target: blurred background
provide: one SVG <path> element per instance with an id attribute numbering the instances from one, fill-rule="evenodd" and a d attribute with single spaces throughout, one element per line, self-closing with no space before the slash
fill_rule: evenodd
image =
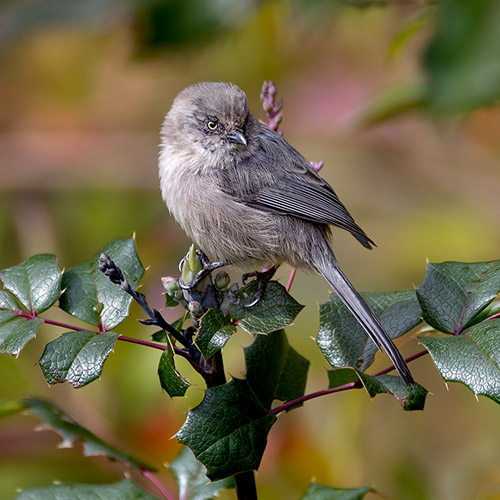
<path id="1" fill-rule="evenodd" d="M 474 0 L 415 1 L 237 0 L 85 0 L 2 0 L 0 10 L 0 270 L 38 253 L 53 252 L 65 268 L 87 259 L 114 237 L 135 237 L 146 272 L 143 289 L 153 307 L 163 306 L 160 277 L 174 273 L 190 242 L 168 214 L 159 194 L 157 159 L 160 127 L 175 95 L 187 85 L 203 80 L 231 81 L 246 91 L 254 116 L 265 118 L 258 98 L 263 80 L 273 80 L 284 103 L 282 132 L 309 160 L 326 162 L 322 172 L 358 222 L 379 246 L 369 253 L 349 235 L 335 230 L 336 252 L 344 270 L 360 290 L 408 290 L 422 283 L 427 260 L 485 261 L 500 258 L 500 109 L 494 105 L 500 94 L 500 3 Z M 280 417 L 271 432 L 257 480 L 261 500 L 299 499 L 311 481 L 338 487 L 373 486 L 381 496 L 369 494 L 367 498 L 430 500 L 500 499 L 500 422 L 498 406 L 455 383 L 446 387 L 427 356 L 411 364 L 415 377 L 430 390 L 425 411 L 405 414 L 395 399 L 383 395 L 371 400 L 360 390 L 309 401 L 303 408 Z M 105 364 L 102 379 L 75 391 L 67 384 L 48 387 L 37 364 L 45 343 L 63 332 L 44 326 L 17 359 L 0 356 L 0 400 L 16 400 L 28 393 L 50 398 L 101 437 L 161 468 L 160 480 L 175 492 L 170 472 L 161 465 L 173 460 L 181 447 L 172 437 L 183 423 L 186 411 L 203 398 L 202 383 L 180 360 L 179 369 L 197 383 L 184 398 L 171 399 L 162 391 L 155 372 L 160 353 L 121 342 Z M 56 449 L 60 438 L 53 432 L 35 432 L 38 420 L 28 416 L 3 419 L 0 426 L 0 498 L 14 499 L 17 489 L 46 485 L 55 480 L 93 483 L 114 481 L 123 476 L 123 467 L 98 458 L 84 458 L 80 449 Z M 321 278 L 299 273 L 291 293 L 306 307 L 288 332 L 291 345 L 312 361 L 307 392 L 327 387 L 326 364 L 313 340 L 318 330 L 318 304 L 327 300 L 330 290 Z M 243 349 L 252 339 L 240 331 L 225 347 L 228 375 L 244 376 Z M 133 316 L 116 329 L 121 334 L 148 339 L 152 333 L 135 321 L 141 312 L 133 305 Z M 398 342 L 406 356 L 422 349 L 415 335 Z M 66 322 L 65 313 L 50 311 L 44 314 Z M 387 359 L 377 354 L 375 369 L 387 366 Z M 156 491 L 133 473 L 133 479 L 156 495 Z M 281 269 L 279 279 L 285 282 L 290 269 Z M 222 498 L 235 498 L 230 490 Z"/>

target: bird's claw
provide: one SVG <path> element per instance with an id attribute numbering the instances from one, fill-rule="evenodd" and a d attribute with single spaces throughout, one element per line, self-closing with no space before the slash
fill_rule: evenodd
<path id="1" fill-rule="evenodd" d="M 201 263 L 203 267 L 189 283 L 184 283 L 181 276 L 179 279 L 179 284 L 182 289 L 187 290 L 191 290 L 195 288 L 202 280 L 212 272 L 217 269 L 232 264 L 228 261 L 219 261 L 211 262 L 207 256 L 199 249 L 196 249 L 196 253 L 199 258 Z M 189 258 L 189 253 L 179 262 L 179 270 L 182 274 L 182 270 L 185 263 Z"/>
<path id="2" fill-rule="evenodd" d="M 243 284 L 246 284 L 247 280 L 252 277 L 256 277 L 257 290 L 253 299 L 250 303 L 245 304 L 244 307 L 249 308 L 254 306 L 261 300 L 264 295 L 267 285 L 274 275 L 278 267 L 274 266 L 269 269 L 265 271 L 261 272 L 256 271 L 248 273 L 243 274 L 242 279 Z"/>
<path id="3" fill-rule="evenodd" d="M 244 273 L 242 276 L 242 282 L 245 286 L 246 285 L 249 278 L 256 277 L 257 277 L 258 280 L 258 275 L 262 273 L 256 272 L 258 271 L 254 271 L 252 272 Z"/>

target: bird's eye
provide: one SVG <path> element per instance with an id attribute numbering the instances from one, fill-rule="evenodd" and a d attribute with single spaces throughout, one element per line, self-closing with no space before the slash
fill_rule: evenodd
<path id="1" fill-rule="evenodd" d="M 211 130 L 213 131 L 217 129 L 218 125 L 218 122 L 214 120 L 209 120 L 207 123 L 207 127 Z"/>

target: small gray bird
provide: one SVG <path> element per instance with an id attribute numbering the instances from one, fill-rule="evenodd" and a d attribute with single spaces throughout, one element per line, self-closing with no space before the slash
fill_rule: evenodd
<path id="1" fill-rule="evenodd" d="M 329 242 L 331 225 L 347 230 L 366 248 L 371 249 L 373 242 L 355 222 L 330 185 L 313 170 L 307 160 L 280 135 L 250 115 L 246 94 L 234 84 L 204 82 L 190 86 L 179 93 L 164 121 L 159 166 L 162 196 L 172 214 L 188 235 L 214 264 L 207 270 L 229 263 L 254 269 L 272 266 L 268 272 L 251 274 L 258 276 L 257 301 L 277 267 L 283 263 L 318 272 L 324 277 L 379 348 L 384 348 L 403 380 L 409 385 L 413 383 L 413 378 L 403 358 L 371 309 L 339 268 Z"/>

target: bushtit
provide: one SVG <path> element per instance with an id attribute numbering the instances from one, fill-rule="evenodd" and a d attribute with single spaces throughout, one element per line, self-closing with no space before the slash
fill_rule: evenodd
<path id="1" fill-rule="evenodd" d="M 257 300 L 262 294 L 266 283 L 281 263 L 318 272 L 324 277 L 379 348 L 384 348 L 403 380 L 408 384 L 413 384 L 413 378 L 403 358 L 371 309 L 339 268 L 329 243 L 330 225 L 348 230 L 364 247 L 370 249 L 373 242 L 354 221 L 330 185 L 311 168 L 309 162 L 280 135 L 254 118 L 249 112 L 247 98 L 243 91 L 233 84 L 204 82 L 190 86 L 179 93 L 164 121 L 159 166 L 162 195 L 170 211 L 188 235 L 212 261 L 220 261 L 211 268 L 230 263 L 255 269 L 272 265 L 269 271 L 259 274 Z"/>

